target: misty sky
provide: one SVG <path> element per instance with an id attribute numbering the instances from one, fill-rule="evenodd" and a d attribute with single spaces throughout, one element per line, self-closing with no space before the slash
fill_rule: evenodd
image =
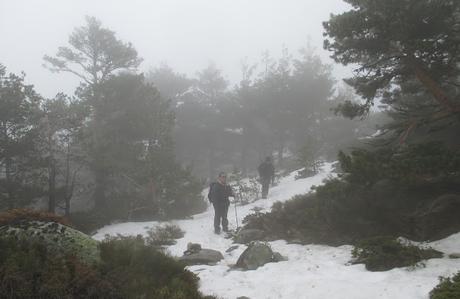
<path id="1" fill-rule="evenodd" d="M 37 91 L 47 97 L 53 97 L 57 92 L 62 91 L 72 94 L 79 81 L 70 74 L 54 74 L 42 67 L 44 54 L 54 55 L 58 47 L 67 45 L 68 37 L 75 27 L 85 24 L 84 15 L 96 16 L 104 26 L 116 32 L 118 38 L 133 44 L 144 61 L 140 67 L 140 71 L 146 71 L 162 62 L 166 62 L 177 71 L 191 76 L 213 62 L 221 69 L 232 84 L 240 80 L 240 61 L 245 57 L 254 62 L 258 61 L 263 51 L 268 50 L 274 57 L 279 57 L 283 44 L 293 52 L 306 45 L 309 39 L 323 59 L 329 63 L 328 54 L 322 48 L 322 22 L 328 19 L 330 13 L 340 13 L 349 7 L 341 0 L 149 0 L 0 0 L 0 62 L 6 66 L 8 71 L 17 73 L 24 70 L 27 82 L 35 85 Z M 349 74 L 349 70 L 336 65 L 335 70 L 337 79 Z"/>

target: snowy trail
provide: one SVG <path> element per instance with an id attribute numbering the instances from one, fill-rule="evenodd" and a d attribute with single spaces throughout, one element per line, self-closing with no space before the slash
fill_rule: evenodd
<path id="1" fill-rule="evenodd" d="M 211 294 L 223 298 L 233 299 L 243 295 L 253 299 L 277 298 L 342 299 L 358 299 L 381 298 L 404 299 L 427 299 L 429 291 L 438 283 L 438 276 L 450 276 L 460 270 L 460 259 L 455 260 L 446 258 L 428 260 L 425 268 L 400 268 L 384 272 L 369 272 L 361 265 L 348 265 L 351 255 L 351 246 L 334 247 L 318 245 L 304 245 L 288 244 L 283 240 L 270 242 L 273 249 L 290 259 L 284 262 L 271 263 L 252 271 L 242 271 L 230 270 L 246 247 L 240 244 L 236 250 L 229 253 L 224 252 L 233 245 L 231 241 L 213 233 L 213 210 L 210 206 L 206 212 L 194 216 L 189 220 L 170 221 L 185 230 L 185 236 L 172 246 L 168 247 L 169 254 L 180 257 L 189 242 L 200 243 L 202 247 L 221 251 L 225 259 L 215 266 L 200 265 L 187 267 L 200 277 L 200 290 L 205 294 Z M 332 163 L 326 163 L 318 175 L 306 179 L 294 180 L 295 173 L 283 178 L 278 186 L 271 188 L 268 200 L 260 200 L 244 206 L 238 206 L 238 214 L 239 222 L 256 207 L 269 210 L 274 202 L 289 200 L 293 195 L 307 193 L 313 185 L 319 185 L 327 177 L 331 175 Z M 145 235 L 146 230 L 162 223 L 153 222 L 132 222 L 110 225 L 99 230 L 93 238 L 101 240 L 106 234 L 111 235 Z M 460 252 L 460 232 L 445 239 L 426 244 L 446 253 Z M 231 228 L 236 227 L 234 205 L 230 206 L 228 216 Z"/>

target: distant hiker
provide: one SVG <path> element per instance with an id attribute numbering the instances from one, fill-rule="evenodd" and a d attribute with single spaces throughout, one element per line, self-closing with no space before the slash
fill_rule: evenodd
<path id="1" fill-rule="evenodd" d="M 274 182 L 274 177 L 275 171 L 271 156 L 267 156 L 264 161 L 259 165 L 258 169 L 261 185 L 262 183 L 262 199 L 266 199 L 267 198 L 270 182 L 273 184 Z"/>
<path id="2" fill-rule="evenodd" d="M 220 234 L 220 225 L 222 222 L 222 228 L 224 232 L 228 232 L 228 221 L 227 217 L 228 209 L 230 204 L 229 197 L 234 197 L 233 192 L 230 186 L 226 184 L 226 174 L 222 172 L 218 175 L 217 182 L 211 183 L 209 189 L 208 198 L 213 205 L 215 213 L 214 218 L 214 230 L 216 234 Z"/>

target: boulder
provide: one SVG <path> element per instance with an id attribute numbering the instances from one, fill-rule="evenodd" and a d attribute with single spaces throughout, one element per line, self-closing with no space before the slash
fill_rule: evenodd
<path id="1" fill-rule="evenodd" d="M 247 244 L 253 241 L 258 241 L 263 240 L 265 236 L 265 232 L 263 230 L 255 229 L 244 229 L 240 231 L 239 231 L 235 237 L 234 241 L 237 243 L 243 244 Z"/>
<path id="2" fill-rule="evenodd" d="M 192 243 L 190 241 L 187 245 L 187 249 L 184 253 L 184 255 L 189 255 L 195 253 L 197 253 L 202 250 L 202 248 L 201 244 L 196 243 Z"/>
<path id="3" fill-rule="evenodd" d="M 46 244 L 47 248 L 52 251 L 58 253 L 74 255 L 84 262 L 91 263 L 97 262 L 100 260 L 100 256 L 98 246 L 98 242 L 87 235 L 77 230 L 59 223 L 33 220 L 24 220 L 1 226 L 0 227 L 0 238 L 9 237 L 39 242 Z"/>
<path id="4" fill-rule="evenodd" d="M 278 253 L 274 253 L 269 245 L 265 243 L 261 242 L 251 242 L 248 247 L 240 256 L 236 264 L 236 267 L 241 268 L 247 270 L 254 270 L 270 262 L 276 262 L 285 259 Z"/>
<path id="5" fill-rule="evenodd" d="M 180 261 L 184 262 L 187 265 L 199 265 L 203 264 L 210 265 L 214 265 L 224 258 L 221 252 L 215 250 L 209 249 L 201 249 L 198 251 L 186 254 L 179 258 L 179 262 Z"/>
<path id="6" fill-rule="evenodd" d="M 288 259 L 280 254 L 279 252 L 274 252 L 273 255 L 273 262 L 276 262 L 287 261 Z"/>

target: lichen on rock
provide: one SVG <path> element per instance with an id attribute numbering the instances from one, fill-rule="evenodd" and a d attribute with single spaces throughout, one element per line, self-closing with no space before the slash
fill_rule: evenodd
<path id="1" fill-rule="evenodd" d="M 83 233 L 70 227 L 54 222 L 50 222 L 31 220 L 25 220 L 0 226 L 0 238 L 10 237 L 20 240 L 25 240 L 36 241 L 45 243 L 48 249 L 57 253 L 61 253 L 67 255 L 74 255 L 84 262 L 91 263 L 98 262 L 100 258 L 99 256 L 98 241 Z"/>

